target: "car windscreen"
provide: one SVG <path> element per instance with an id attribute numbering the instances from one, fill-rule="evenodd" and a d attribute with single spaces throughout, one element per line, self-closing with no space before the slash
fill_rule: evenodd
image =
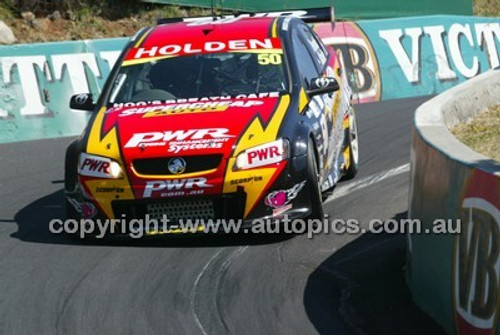
<path id="1" fill-rule="evenodd" d="M 287 92 L 288 85 L 282 51 L 269 53 L 251 52 L 211 53 L 167 58 L 124 66 L 120 70 L 113 84 L 110 96 L 109 103 L 121 103 L 145 101 L 224 96 L 234 96 L 277 92 L 282 93 Z"/>

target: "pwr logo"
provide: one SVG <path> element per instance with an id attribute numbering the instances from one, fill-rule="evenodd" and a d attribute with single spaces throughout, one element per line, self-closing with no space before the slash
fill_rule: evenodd
<path id="1" fill-rule="evenodd" d="M 281 158 L 282 154 L 280 148 L 275 145 L 269 147 L 265 147 L 247 152 L 247 156 L 248 162 L 250 166 L 254 165 L 257 163 L 264 163 L 268 164 L 273 161 L 277 158 Z"/>
<path id="2" fill-rule="evenodd" d="M 91 156 L 83 153 L 80 155 L 79 168 L 79 172 L 81 175 L 100 178 L 112 178 L 111 167 L 111 160 L 107 158 L 103 157 Z"/>
<path id="3" fill-rule="evenodd" d="M 209 128 L 207 129 L 177 130 L 172 130 L 161 132 L 138 133 L 133 135 L 129 140 L 125 146 L 125 148 L 129 148 L 153 146 L 166 146 L 167 143 L 173 141 L 177 142 L 182 141 L 198 140 L 198 141 L 210 139 L 221 139 L 235 137 L 227 134 L 229 130 L 224 128 Z"/>
<path id="4" fill-rule="evenodd" d="M 478 335 L 495 334 L 498 327 L 499 301 L 500 267 L 500 178 L 485 173 L 481 171 L 475 171 L 468 183 L 462 204 L 460 216 L 462 224 L 461 234 L 456 237 L 454 249 L 453 296 L 456 319 L 457 334 Z"/>
<path id="5" fill-rule="evenodd" d="M 237 157 L 237 166 L 247 169 L 252 168 L 268 165 L 281 162 L 283 159 L 287 158 L 287 154 L 285 150 L 284 141 L 280 138 L 279 140 L 252 148 L 245 151 Z"/>
<path id="6" fill-rule="evenodd" d="M 175 179 L 171 180 L 149 181 L 147 183 L 144 190 L 143 197 L 147 198 L 157 194 L 156 192 L 165 192 L 158 195 L 163 197 L 170 196 L 182 196 L 186 195 L 186 190 L 190 195 L 201 194 L 204 192 L 192 192 L 195 191 L 199 191 L 203 189 L 213 187 L 213 185 L 207 183 L 207 178 L 190 178 L 188 179 Z"/>

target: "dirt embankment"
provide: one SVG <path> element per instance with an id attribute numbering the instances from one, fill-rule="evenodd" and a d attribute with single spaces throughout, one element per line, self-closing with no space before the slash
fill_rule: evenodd
<path id="1" fill-rule="evenodd" d="M 154 25 L 159 17 L 184 17 L 204 15 L 206 11 L 194 8 L 184 8 L 173 6 L 142 6 L 135 8 L 122 8 L 113 13 L 113 8 L 104 9 L 93 7 L 87 7 L 72 11 L 32 12 L 17 13 L 0 6 L 0 17 L 14 33 L 18 43 L 27 43 L 104 38 L 132 36 L 142 27 Z"/>

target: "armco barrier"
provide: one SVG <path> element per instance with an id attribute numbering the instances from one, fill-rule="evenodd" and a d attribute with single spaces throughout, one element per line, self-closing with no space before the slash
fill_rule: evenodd
<path id="1" fill-rule="evenodd" d="M 421 106 L 416 112 L 411 155 L 411 179 L 409 209 L 409 219 L 421 219 L 423 231 L 437 229 L 435 220 L 445 218 L 447 230 L 460 228 L 460 234 L 424 234 L 409 234 L 408 239 L 408 255 L 407 278 L 414 301 L 444 327 L 448 334 L 500 334 L 499 320 L 500 306 L 500 164 L 475 152 L 460 142 L 449 132 L 448 128 L 475 115 L 479 112 L 500 103 L 500 71 L 491 71 L 450 90 Z"/>
<path id="2" fill-rule="evenodd" d="M 360 19 L 373 19 L 394 17 L 441 14 L 466 15 L 472 15 L 472 0 L 422 0 L 418 1 L 410 0 L 402 0 L 398 1 L 390 0 L 369 1 L 335 0 L 336 17 L 343 19 L 355 20 Z M 142 0 L 142 2 L 166 4 L 174 4 L 210 8 L 213 4 L 218 8 L 230 9 L 243 11 L 260 12 L 264 12 L 272 10 L 279 11 L 287 11 L 291 9 L 296 9 L 328 7 L 332 4 L 331 0 L 292 0 L 278 1 L 256 0 L 173 0 Z"/>
<path id="3" fill-rule="evenodd" d="M 346 22 L 337 23 L 333 31 L 330 23 L 321 23 L 313 26 L 325 42 L 335 47 L 343 60 L 354 92 L 354 99 L 361 103 L 375 101 L 436 94 L 500 64 L 500 19 L 453 16 L 431 16 L 399 19 Z M 113 39 L 10 46 L 0 46 L 0 143 L 74 135 L 80 133 L 88 117 L 88 113 L 68 110 L 68 98 L 74 93 L 92 92 L 97 94 L 127 39 Z"/>

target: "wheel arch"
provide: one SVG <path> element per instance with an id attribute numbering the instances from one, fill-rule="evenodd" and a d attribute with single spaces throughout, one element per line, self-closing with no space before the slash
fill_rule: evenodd
<path id="1" fill-rule="evenodd" d="M 309 134 L 309 139 L 311 139 L 313 143 L 314 155 L 315 160 L 318 171 L 316 172 L 320 173 L 321 166 L 319 158 L 320 157 L 320 153 L 319 153 L 317 144 L 316 139 L 312 131 L 310 131 Z"/>
<path id="2" fill-rule="evenodd" d="M 80 150 L 81 145 L 78 139 L 72 142 L 71 142 L 66 151 L 65 159 L 64 176 L 64 187 L 66 192 L 70 192 L 75 190 L 76 185 L 77 181 L 78 157 Z"/>

